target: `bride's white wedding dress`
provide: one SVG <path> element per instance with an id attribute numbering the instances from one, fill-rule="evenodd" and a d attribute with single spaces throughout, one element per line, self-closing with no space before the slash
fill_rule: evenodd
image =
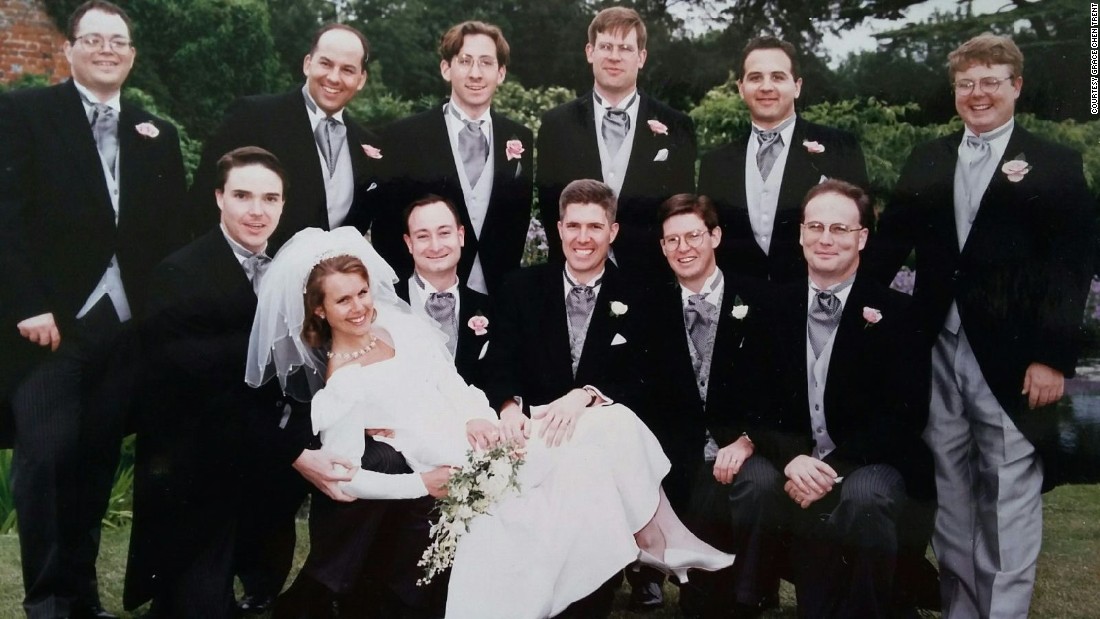
<path id="1" fill-rule="evenodd" d="M 460 541 L 450 579 L 446 614 L 447 618 L 514 619 L 551 617 L 590 593 L 640 554 L 633 535 L 653 517 L 659 502 L 658 488 L 670 465 L 655 437 L 630 410 L 618 404 L 586 410 L 571 441 L 550 449 L 536 436 L 541 424 L 536 420 L 519 478 L 521 491 L 500 501 L 489 514 L 477 517 Z M 357 462 L 363 453 L 363 428 L 393 429 L 394 437 L 385 439 L 404 455 L 414 474 L 388 475 L 360 470 L 344 491 L 362 498 L 409 498 L 428 494 L 418 474 L 442 465 L 462 465 L 469 447 L 464 424 L 476 418 L 498 419 L 481 391 L 464 383 L 441 346 L 416 316 L 380 311 L 374 331 L 394 347 L 395 357 L 368 365 L 349 364 L 334 372 L 312 402 L 313 428 L 320 433 L 323 449 Z"/>

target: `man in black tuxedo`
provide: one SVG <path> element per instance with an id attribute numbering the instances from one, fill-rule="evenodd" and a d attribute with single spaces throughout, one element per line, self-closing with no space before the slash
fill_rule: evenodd
<path id="1" fill-rule="evenodd" d="M 219 218 L 216 202 L 217 162 L 223 154 L 241 146 L 259 146 L 274 154 L 288 171 L 282 220 L 270 240 L 272 254 L 289 238 L 306 227 L 329 229 L 349 224 L 366 233 L 380 201 L 378 186 L 382 166 L 378 137 L 355 124 L 345 107 L 366 84 L 369 43 L 363 34 L 351 27 L 335 23 L 322 26 L 315 34 L 309 53 L 303 59 L 304 86 L 284 93 L 241 98 L 231 106 L 218 130 L 207 142 L 189 194 L 197 220 L 193 223 L 196 236 L 205 233 Z M 258 525 L 244 528 L 241 545 L 254 551 L 241 552 L 239 570 L 246 594 L 241 603 L 243 609 L 263 609 L 279 592 L 289 572 L 295 540 L 294 519 L 297 509 L 293 497 L 302 498 L 296 487 L 288 484 L 278 514 L 270 513 L 271 528 Z"/>
<path id="2" fill-rule="evenodd" d="M 794 46 L 771 35 L 751 39 L 742 53 L 738 89 L 750 112 L 753 129 L 740 138 L 709 153 L 702 159 L 699 178 L 699 192 L 715 200 L 726 233 L 718 260 L 732 272 L 781 283 L 805 278 L 805 261 L 798 243 L 802 199 L 810 188 L 827 178 L 838 178 L 866 188 L 868 181 L 863 152 L 855 136 L 845 131 L 812 123 L 796 115 L 795 106 L 802 84 L 797 56 Z"/>
<path id="3" fill-rule="evenodd" d="M 933 545 L 942 571 L 941 586 L 944 617 L 1025 616 L 1030 602 L 1042 537 L 1041 492 L 1060 482 L 1067 472 L 1059 469 L 1057 419 L 1049 407 L 1063 396 L 1064 380 L 1075 372 L 1081 319 L 1093 265 L 1094 205 L 1086 187 L 1080 154 L 1040 139 L 1014 123 L 1014 108 L 1022 87 L 1023 55 L 1010 38 L 985 33 L 966 42 L 949 55 L 949 72 L 964 130 L 917 147 L 909 157 L 873 244 L 876 277 L 887 282 L 914 248 L 916 252 L 916 302 L 932 358 L 931 408 L 925 438 L 935 455 L 938 508 Z"/>
<path id="4" fill-rule="evenodd" d="M 405 206 L 429 193 L 444 197 L 456 206 L 467 239 L 458 268 L 461 283 L 482 294 L 494 294 L 506 273 L 519 267 L 529 226 L 532 195 L 532 131 L 491 109 L 493 94 L 505 78 L 510 53 L 508 44 L 498 26 L 469 20 L 451 27 L 442 37 L 439 48 L 441 74 L 451 87 L 450 100 L 425 112 L 395 122 L 383 130 L 383 142 L 389 174 L 383 184 L 388 207 L 380 213 L 372 230 L 372 243 L 403 278 L 413 273 L 413 263 L 402 239 L 407 227 L 402 215 Z"/>
<path id="5" fill-rule="evenodd" d="M 674 509 L 683 515 L 694 533 L 710 544 L 731 553 L 729 495 L 729 484 L 752 450 L 733 379 L 751 361 L 744 358 L 745 321 L 757 294 L 755 281 L 728 273 L 717 266 L 715 255 L 724 238 L 715 206 L 709 197 L 678 193 L 664 202 L 658 212 L 662 230 L 660 245 L 674 278 L 658 289 L 647 305 L 648 346 L 646 368 L 651 374 L 647 381 L 651 388 L 644 419 L 656 434 L 673 466 L 662 484 Z M 690 582 L 681 585 L 680 606 L 686 616 L 726 616 L 735 601 L 736 585 L 743 561 L 740 557 L 732 567 L 715 573 L 696 571 Z"/>
<path id="6" fill-rule="evenodd" d="M 892 617 L 898 550 L 905 547 L 909 496 L 928 498 L 932 490 L 931 460 L 919 436 L 926 420 L 927 356 L 908 297 L 856 274 L 873 216 L 868 196 L 858 186 L 830 179 L 810 190 L 806 197 L 800 241 L 808 266 L 808 279 L 779 287 L 759 308 L 745 348 L 754 362 L 746 378 L 744 408 L 750 419 L 753 453 L 734 479 L 731 495 L 736 551 L 744 572 L 768 571 L 781 529 L 791 534 L 790 557 L 800 616 Z"/>
<path id="7" fill-rule="evenodd" d="M 456 369 L 466 382 L 484 390 L 486 372 L 484 360 L 488 350 L 492 308 L 489 297 L 462 284 L 458 275 L 459 262 L 465 246 L 465 230 L 456 207 L 448 199 L 435 195 L 429 195 L 410 204 L 404 211 L 406 229 L 404 240 L 414 262 L 414 271 L 410 278 L 397 282 L 396 293 L 412 305 L 413 312 L 435 322 L 448 338 L 447 346 L 454 358 Z"/>
<path id="8" fill-rule="evenodd" d="M 139 311 L 151 267 L 186 241 L 187 227 L 180 201 L 185 182 L 177 131 L 172 125 L 120 100 L 120 90 L 136 59 L 127 15 L 113 3 L 93 0 L 78 7 L 71 17 L 63 50 L 70 64 L 73 79 L 55 86 L 17 91 L 0 96 L 0 224 L 0 286 L 4 291 L 3 353 L 17 358 L 22 377 L 9 396 L 15 423 L 13 493 L 18 516 L 25 593 L 24 608 L 29 617 L 111 617 L 100 605 L 95 569 L 102 520 L 119 458 L 119 449 L 134 383 L 136 336 L 128 319 Z"/>
<path id="9" fill-rule="evenodd" d="M 333 23 L 319 29 L 303 62 L 304 86 L 281 94 L 252 96 L 239 99 L 228 109 L 221 125 L 205 144 L 202 159 L 195 175 L 190 194 L 196 218 L 193 224 L 196 235 L 205 233 L 217 220 L 218 212 L 213 199 L 216 177 L 216 163 L 223 154 L 237 147 L 251 145 L 263 147 L 277 156 L 288 172 L 288 185 L 282 222 L 271 241 L 273 251 L 297 232 L 307 227 L 330 229 L 344 225 L 351 225 L 366 233 L 381 201 L 378 190 L 382 159 L 378 137 L 359 126 L 350 117 L 345 107 L 366 84 L 369 43 L 363 34 L 349 26 Z"/>
<path id="10" fill-rule="evenodd" d="M 642 336 L 631 310 L 635 293 L 606 256 L 619 230 L 615 220 L 616 202 L 611 188 L 598 181 L 583 179 L 569 184 L 561 194 L 558 230 L 566 260 L 521 269 L 508 277 L 496 302 L 497 311 L 493 343 L 488 353 L 489 373 L 486 395 L 499 412 L 504 439 L 522 442 L 530 438 L 530 420 L 525 412 L 530 406 L 548 404 L 545 434 L 534 439 L 553 444 L 566 439 L 574 425 L 582 422 L 587 409 L 615 401 L 634 407 L 641 394 L 638 342 Z M 607 617 L 621 578 L 615 577 L 588 597 L 569 606 L 561 617 Z"/>
<path id="11" fill-rule="evenodd" d="M 541 220 L 547 233 L 551 259 L 562 259 L 560 239 L 557 232 L 559 197 L 566 185 L 576 179 L 602 179 L 617 195 L 620 233 L 613 252 L 613 260 L 622 270 L 643 275 L 665 268 L 655 240 L 660 236 L 655 224 L 657 207 L 672 194 L 694 191 L 694 168 L 697 150 L 692 119 L 638 90 L 638 75 L 647 58 L 645 24 L 634 9 L 613 6 L 599 12 L 589 26 L 585 53 L 594 75 L 593 91 L 544 113 L 538 136 L 538 184 Z"/>

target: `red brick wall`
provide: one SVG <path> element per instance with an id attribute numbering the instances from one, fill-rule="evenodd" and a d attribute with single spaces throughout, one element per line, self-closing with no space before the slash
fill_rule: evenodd
<path id="1" fill-rule="evenodd" d="M 41 0 L 0 0 L 0 82 L 9 82 L 24 74 L 45 74 L 52 84 L 69 77 L 69 67 L 62 51 L 64 37 L 47 14 Z"/>

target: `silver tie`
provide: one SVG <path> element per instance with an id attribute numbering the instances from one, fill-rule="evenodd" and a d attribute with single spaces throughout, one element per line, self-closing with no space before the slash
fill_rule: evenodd
<path id="1" fill-rule="evenodd" d="M 93 106 L 91 120 L 92 132 L 103 161 L 113 177 L 115 173 L 115 166 L 118 149 L 118 139 L 117 135 L 118 125 L 118 119 L 117 112 L 110 106 L 96 102 Z"/>
<path id="2" fill-rule="evenodd" d="M 327 164 L 330 178 L 334 173 L 338 158 L 346 137 L 346 126 L 335 118 L 328 116 L 320 121 L 314 131 L 315 140 Z"/>

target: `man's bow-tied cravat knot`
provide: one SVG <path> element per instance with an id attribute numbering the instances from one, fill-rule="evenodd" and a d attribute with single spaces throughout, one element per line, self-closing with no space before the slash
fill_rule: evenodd
<path id="1" fill-rule="evenodd" d="M 471 187 L 475 187 L 482 174 L 488 160 L 489 148 L 487 139 L 481 128 L 485 120 L 473 120 L 464 119 L 454 105 L 447 104 L 449 112 L 464 125 L 458 136 L 458 147 L 464 170 Z"/>
<path id="2" fill-rule="evenodd" d="M 456 300 L 454 294 L 450 292 L 431 292 L 425 304 L 425 310 L 432 319 L 439 323 L 443 331 L 448 336 L 447 347 L 453 356 L 457 346 L 457 323 L 455 315 Z"/>
<path id="3" fill-rule="evenodd" d="M 118 149 L 118 139 L 117 135 L 118 123 L 118 116 L 116 110 L 105 104 L 94 102 L 90 120 L 95 141 L 107 168 L 114 177 L 115 171 L 115 165 Z"/>
<path id="4" fill-rule="evenodd" d="M 767 179 L 783 147 L 783 140 L 779 130 L 764 131 L 754 128 L 753 130 L 759 141 L 759 146 L 756 157 L 759 170 L 762 178 Z"/>

